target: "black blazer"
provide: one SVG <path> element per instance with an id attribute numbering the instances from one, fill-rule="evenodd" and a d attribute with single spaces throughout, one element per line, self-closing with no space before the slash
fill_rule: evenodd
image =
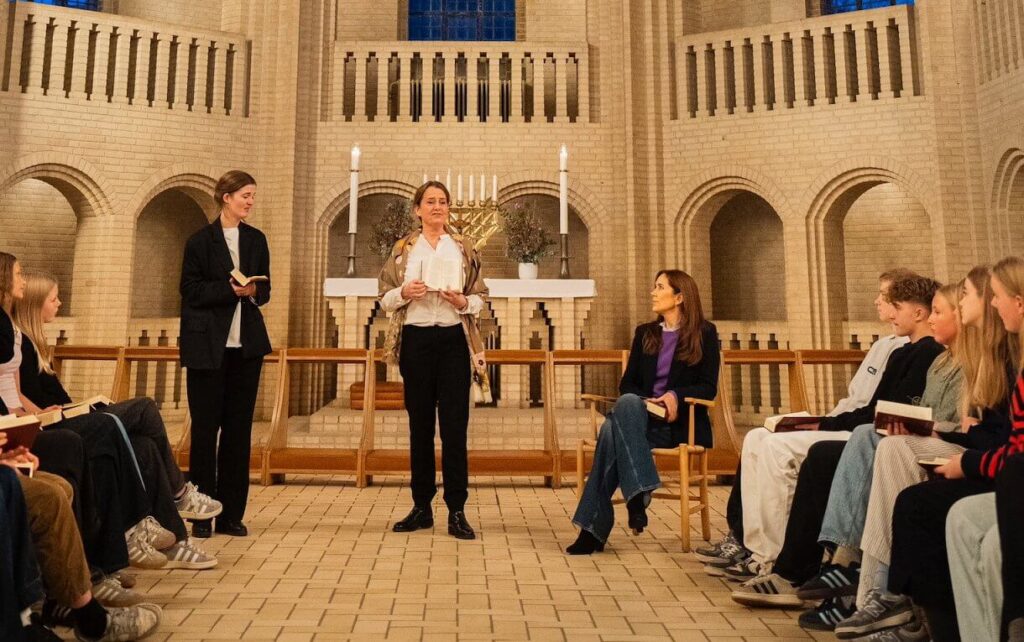
<path id="1" fill-rule="evenodd" d="M 691 397 L 712 400 L 716 398 L 720 364 L 720 347 L 716 326 L 706 320 L 701 330 L 703 355 L 701 361 L 691 366 L 673 359 L 669 373 L 667 390 L 675 393 L 679 403 L 679 411 L 677 421 L 671 424 L 673 438 L 680 444 L 688 439 L 688 409 L 684 401 L 685 397 Z M 642 339 L 645 329 L 657 323 L 639 325 L 635 332 L 627 366 L 620 383 L 620 394 L 632 393 L 642 397 L 652 396 L 656 375 L 658 354 L 649 355 L 644 353 Z M 695 410 L 695 444 L 711 447 L 713 443 L 712 430 L 706 407 L 698 405 Z"/>
<path id="2" fill-rule="evenodd" d="M 229 281 L 233 265 L 219 219 L 196 232 L 186 243 L 180 285 L 182 300 L 180 335 L 180 358 L 183 368 L 214 369 L 220 368 L 236 304 L 242 302 L 240 335 L 243 353 L 246 358 L 261 357 L 272 350 L 260 307 L 270 300 L 271 287 L 269 281 L 256 283 L 255 304 L 246 297 L 240 298 L 235 295 Z M 263 275 L 270 278 L 269 248 L 264 233 L 242 222 L 239 226 L 239 268 L 245 275 Z"/>

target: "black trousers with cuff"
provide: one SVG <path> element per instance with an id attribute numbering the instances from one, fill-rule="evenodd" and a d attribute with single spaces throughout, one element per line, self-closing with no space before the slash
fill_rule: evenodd
<path id="1" fill-rule="evenodd" d="M 450 513 L 463 511 L 468 497 L 468 468 L 467 445 L 471 375 L 470 356 L 462 325 L 424 327 L 407 325 L 403 328 L 399 362 L 404 384 L 404 399 L 409 418 L 410 436 L 411 486 L 414 505 L 428 509 L 437 491 L 434 447 L 435 419 L 440 426 L 444 499 Z"/>

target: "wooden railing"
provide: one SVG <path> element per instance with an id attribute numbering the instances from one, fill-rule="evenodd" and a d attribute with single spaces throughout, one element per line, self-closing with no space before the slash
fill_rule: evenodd
<path id="1" fill-rule="evenodd" d="M 409 471 L 409 451 L 402 449 L 380 449 L 375 446 L 376 410 L 374 403 L 377 364 L 384 358 L 380 350 L 291 348 L 278 350 L 265 357 L 267 362 L 278 364 L 278 375 L 274 387 L 269 436 L 263 444 L 253 448 L 250 467 L 266 485 L 282 479 L 284 474 L 352 474 L 360 488 L 372 482 L 373 474 L 397 473 Z M 489 364 L 542 366 L 543 448 L 532 450 L 469 450 L 470 474 L 479 475 L 543 476 L 548 484 L 559 488 L 563 470 L 574 468 L 575 450 L 560 441 L 553 394 L 558 370 L 563 367 L 605 365 L 624 370 L 629 351 L 619 350 L 495 350 L 486 352 Z M 292 391 L 290 367 L 299 364 L 362 364 L 364 385 L 358 448 L 306 448 L 289 446 L 289 411 Z M 728 368 L 740 366 L 775 366 L 786 369 L 789 381 L 787 411 L 798 411 L 810 408 L 804 371 L 808 367 L 859 364 L 865 353 L 857 350 L 726 350 L 722 352 L 723 375 L 720 380 L 716 406 L 711 413 L 715 440 L 708 469 L 714 474 L 734 474 L 743 441 L 734 422 Z M 58 374 L 67 361 L 103 361 L 116 363 L 110 396 L 118 401 L 128 398 L 133 364 L 178 361 L 178 349 L 170 347 L 57 346 L 54 361 Z M 187 469 L 190 440 L 190 423 L 186 412 L 183 429 L 174 451 L 180 463 Z"/>

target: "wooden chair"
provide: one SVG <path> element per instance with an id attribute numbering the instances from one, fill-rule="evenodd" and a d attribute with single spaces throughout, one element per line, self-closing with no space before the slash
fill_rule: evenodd
<path id="1" fill-rule="evenodd" d="M 680 534 L 683 552 L 689 552 L 691 548 L 690 521 L 691 514 L 700 512 L 703 539 L 708 542 L 711 538 L 708 484 L 708 449 L 698 445 L 690 445 L 695 441 L 694 428 L 695 410 L 698 405 L 711 409 L 715 407 L 714 401 L 688 397 L 683 400 L 687 406 L 689 414 L 689 429 L 688 442 L 673 448 L 655 448 L 651 450 L 657 466 L 659 461 L 668 466 L 670 460 L 674 472 L 678 469 L 679 481 L 678 493 L 663 489 L 653 492 L 652 497 L 680 500 Z M 594 439 L 580 439 L 577 448 L 577 495 L 581 497 L 585 482 L 585 453 L 594 452 L 599 428 L 599 418 L 603 419 L 596 409 L 599 403 L 610 404 L 616 402 L 614 398 L 584 393 L 581 398 L 588 403 Z M 698 495 L 691 495 L 689 489 L 695 481 L 698 485 Z M 691 463 L 696 465 L 696 474 L 691 469 Z M 622 503 L 624 499 L 618 499 L 613 503 Z M 689 502 L 697 502 L 692 507 Z"/>

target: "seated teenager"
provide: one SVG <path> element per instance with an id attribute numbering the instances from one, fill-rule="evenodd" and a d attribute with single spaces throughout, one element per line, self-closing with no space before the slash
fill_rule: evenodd
<path id="1" fill-rule="evenodd" d="M 798 470 L 811 445 L 824 440 L 844 440 L 850 435 L 846 430 L 806 431 L 774 434 L 763 427 L 749 432 L 744 439 L 740 467 L 729 499 L 742 505 L 742 525 L 729 523 L 733 532 L 742 528 L 746 552 L 742 551 L 711 562 L 707 571 L 714 575 L 721 575 L 723 569 L 733 565 L 753 553 L 761 560 L 773 560 L 782 546 L 784 522 L 779 523 L 778 514 L 787 514 L 792 501 Z M 829 417 L 842 416 L 870 404 L 892 353 L 907 343 L 906 336 L 889 335 L 881 338 L 873 344 L 850 383 L 848 396 L 842 400 L 828 413 Z M 879 290 L 874 303 L 879 319 L 887 324 L 894 311 L 887 295 L 893 282 L 915 276 L 911 270 L 899 268 L 882 272 L 879 278 Z M 713 552 L 698 550 L 698 554 Z"/>
<path id="2" fill-rule="evenodd" d="M 787 525 L 785 543 L 772 571 L 766 568 L 733 593 L 733 599 L 743 604 L 755 606 L 800 606 L 806 596 L 798 594 L 797 586 L 811 578 L 818 569 L 822 558 L 822 548 L 817 544 L 815 535 L 821 530 L 824 510 L 838 504 L 845 521 L 864 509 L 868 502 L 864 480 L 870 476 L 870 462 L 879 438 L 873 422 L 856 427 L 849 442 L 820 443 L 812 447 L 799 475 L 797 493 Z M 956 312 L 958 287 L 954 286 L 936 291 L 934 282 L 921 276 L 896 282 L 889 291 L 893 304 L 892 327 L 898 335 L 910 337 L 911 347 L 936 338 L 939 345 L 955 345 L 959 329 Z M 948 351 L 933 360 L 926 373 L 923 394 L 918 398 L 915 389 L 901 391 L 903 402 L 919 403 L 931 408 L 940 422 L 951 424 L 958 419 L 960 368 Z M 826 585 L 844 596 L 850 588 L 847 578 L 828 569 Z M 836 605 L 829 605 L 826 610 L 830 616 L 821 618 L 821 629 L 833 625 Z M 816 615 L 809 615 L 804 620 L 813 625 Z"/>
<path id="3" fill-rule="evenodd" d="M 970 448 L 949 458 L 948 463 L 935 469 L 941 478 L 911 486 L 898 495 L 892 515 L 891 550 L 888 568 L 883 558 L 863 609 L 837 626 L 837 635 L 870 635 L 869 639 L 884 639 L 896 635 L 906 639 L 922 639 L 928 632 L 936 640 L 956 639 L 955 607 L 946 546 L 946 519 L 951 508 L 960 499 L 992 491 L 994 479 L 1002 469 L 1007 458 L 1024 450 L 1024 374 L 1019 374 L 1011 393 L 1009 406 L 1012 431 L 1003 444 L 995 448 L 981 449 Z M 999 262 L 992 269 L 991 285 L 994 295 L 992 300 L 1007 331 L 1019 336 L 1024 328 L 1024 258 L 1010 257 Z M 925 633 L 917 608 L 924 611 L 929 625 Z M 1013 356 L 1018 367 L 1022 366 L 1019 352 Z"/>
<path id="4" fill-rule="evenodd" d="M 173 533 L 174 541 L 160 541 L 156 529 L 144 527 L 133 529 L 131 536 L 136 539 L 143 539 L 166 556 L 168 561 L 164 567 L 198 570 L 216 567 L 217 560 L 202 550 L 188 535 L 182 518 L 209 519 L 221 513 L 221 504 L 199 492 L 195 485 L 186 482 L 175 460 L 162 418 L 154 401 L 148 398 L 137 398 L 103 407 L 102 412 L 118 418 L 127 433 L 143 476 L 152 514 L 161 527 Z M 65 405 L 72 401 L 51 366 L 52 351 L 45 333 L 45 324 L 55 319 L 61 304 L 57 283 L 49 276 L 30 272 L 26 277 L 25 293 L 14 305 L 14 319 L 23 332 L 22 363 L 19 370 L 21 395 L 37 406 Z"/>
<path id="5" fill-rule="evenodd" d="M 891 353 L 881 380 L 871 401 L 863 407 L 821 420 L 820 424 L 810 427 L 819 431 L 838 432 L 843 436 L 838 440 L 819 440 L 808 449 L 794 489 L 792 506 L 782 506 L 773 514 L 762 513 L 758 521 L 766 526 L 753 532 L 744 519 L 747 530 L 746 543 L 754 554 L 753 559 L 735 564 L 724 571 L 726 577 L 739 581 L 745 581 L 770 571 L 786 538 L 794 531 L 802 538 L 810 538 L 810 546 L 815 546 L 831 482 L 850 431 L 860 425 L 873 421 L 875 405 L 879 400 L 910 404 L 919 399 L 924 390 L 928 371 L 935 358 L 944 350 L 931 335 L 927 321 L 930 311 L 930 303 L 940 284 L 926 277 L 909 277 L 895 282 L 890 289 L 889 297 L 894 306 L 892 328 L 897 335 L 908 337 L 909 343 Z M 802 502 L 800 486 L 805 476 L 802 469 L 816 452 L 819 459 L 814 466 L 814 475 L 809 477 Z M 768 532 L 782 532 L 786 535 L 777 544 L 759 535 Z M 787 433 L 765 441 L 771 445 L 779 438 L 803 433 Z"/>
<path id="6" fill-rule="evenodd" d="M 947 554 L 961 639 L 982 642 L 999 642 L 1004 608 L 1004 588 L 1006 595 L 1006 606 L 1009 640 L 1024 634 L 1024 620 L 1012 614 L 1014 600 L 1020 597 L 1020 576 L 1014 572 L 1020 569 L 1019 535 L 1021 523 L 1020 497 L 1024 489 L 1024 455 L 1018 454 L 1008 458 L 995 480 L 995 492 L 967 497 L 956 502 L 950 510 L 946 522 Z"/>
<path id="7" fill-rule="evenodd" d="M 95 569 L 103 574 L 112 574 L 126 567 L 128 563 L 145 568 L 159 568 L 166 564 L 166 557 L 141 539 L 126 544 L 125 535 L 129 529 L 142 524 L 149 512 L 147 496 L 131 448 L 112 416 L 95 412 L 59 422 L 55 426 L 79 434 L 89 462 L 90 485 L 99 501 L 95 503 L 100 520 L 82 524 L 88 558 Z M 25 284 L 20 265 L 14 256 L 0 252 L 0 357 L 10 357 L 0 361 L 0 398 L 11 413 L 18 414 L 37 413 L 51 408 L 39 408 L 21 395 L 19 388 L 23 334 L 13 323 L 10 315 L 14 302 L 24 296 Z M 50 446 L 55 436 L 52 426 L 36 439 L 36 445 L 41 451 Z M 62 460 L 70 456 L 56 447 L 50 447 L 51 452 L 60 453 Z M 45 470 L 48 466 L 50 455 L 41 460 Z M 174 536 L 165 531 L 165 540 Z"/>
<path id="8" fill-rule="evenodd" d="M 601 427 L 591 470 L 573 520 L 580 529 L 579 538 L 566 549 L 571 556 L 602 551 L 614 523 L 612 496 L 619 488 L 627 501 L 629 527 L 639 533 L 647 526 L 646 508 L 652 491 L 661 485 L 650 448 L 672 448 L 688 441 L 689 415 L 684 399 L 690 397 L 711 400 L 716 396 L 720 363 L 720 350 L 716 327 L 704 318 L 697 285 L 689 275 L 679 270 L 664 270 L 658 273 L 652 293 L 652 310 L 659 318 L 636 329 L 627 366 L 620 383 L 620 396 Z M 704 406 L 695 409 L 694 437 L 697 445 L 710 447 L 712 442 L 711 424 Z M 645 399 L 664 406 L 667 411 L 665 421 L 648 414 Z"/>
<path id="9" fill-rule="evenodd" d="M 0 454 L 0 493 L 8 510 L 22 511 L 31 535 L 31 543 L 19 542 L 19 550 L 24 556 L 17 563 L 28 572 L 26 577 L 42 581 L 42 587 L 35 583 L 24 597 L 40 598 L 45 591 L 44 619 L 53 619 L 52 612 L 63 611 L 63 623 L 74 628 L 77 640 L 137 640 L 150 634 L 159 625 L 161 610 L 157 605 L 140 603 L 127 607 L 104 608 L 90 590 L 90 573 L 70 503 L 71 487 L 61 478 L 38 471 L 31 477 L 13 472 L 11 467 L 18 463 L 38 464 L 38 460 L 23 447 Z M 38 567 L 32 564 L 33 559 L 38 562 Z"/>
<path id="10" fill-rule="evenodd" d="M 882 378 L 890 353 L 907 343 L 907 338 L 888 335 L 873 343 L 850 382 L 847 393 L 827 415 L 833 417 L 857 409 L 870 401 Z M 742 546 L 743 536 L 742 464 L 736 470 L 729 496 L 726 515 L 730 530 L 725 539 L 710 546 L 698 548 L 694 552 L 698 559 L 709 563 L 708 573 L 721 574 L 720 570 L 750 556 L 750 550 Z M 902 268 L 886 270 L 879 275 L 879 294 L 874 300 L 874 306 L 882 323 L 888 323 L 892 313 L 892 305 L 888 300 L 889 289 L 896 280 L 915 275 L 912 271 Z M 759 428 L 745 434 L 741 460 L 748 461 L 748 467 L 752 465 L 770 445 L 780 445 L 790 452 L 785 436 L 776 444 L 765 444 L 765 440 L 774 435 L 766 429 Z M 781 482 L 774 485 L 772 489 L 763 489 L 753 501 L 766 502 L 771 505 L 785 505 L 787 511 L 793 500 L 793 484 Z M 792 467 L 769 468 L 768 473 L 775 473 L 772 481 L 776 482 L 779 475 L 786 479 L 793 479 L 798 462 L 795 458 Z M 781 537 L 781 533 L 766 533 L 768 539 Z M 793 454 L 799 459 L 800 450 Z M 761 513 L 751 513 L 755 518 Z"/>

